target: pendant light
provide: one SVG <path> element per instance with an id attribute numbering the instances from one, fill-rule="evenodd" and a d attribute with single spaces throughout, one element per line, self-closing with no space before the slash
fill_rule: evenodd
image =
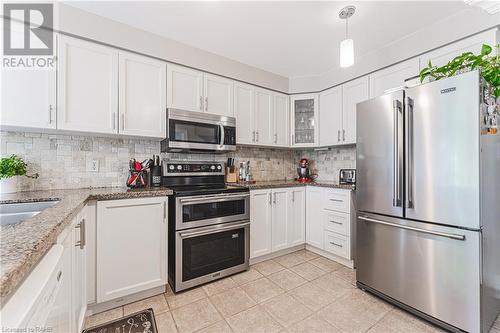
<path id="1" fill-rule="evenodd" d="M 345 6 L 339 13 L 339 18 L 345 20 L 346 24 L 346 28 L 345 39 L 341 41 L 340 46 L 340 67 L 348 67 L 354 65 L 354 43 L 353 39 L 348 39 L 348 20 L 355 12 L 355 6 Z"/>

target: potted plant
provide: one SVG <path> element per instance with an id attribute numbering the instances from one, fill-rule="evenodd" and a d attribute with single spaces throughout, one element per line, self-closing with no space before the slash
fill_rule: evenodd
<path id="1" fill-rule="evenodd" d="M 17 184 L 18 176 L 25 176 L 31 178 L 38 178 L 38 174 L 28 175 L 26 169 L 27 165 L 22 159 L 14 154 L 8 157 L 4 157 L 0 159 L 0 193 L 11 193 L 17 191 Z"/>

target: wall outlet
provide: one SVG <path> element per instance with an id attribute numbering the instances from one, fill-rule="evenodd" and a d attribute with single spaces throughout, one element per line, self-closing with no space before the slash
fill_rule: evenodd
<path id="1" fill-rule="evenodd" d="M 86 171 L 89 172 L 98 172 L 99 170 L 99 161 L 97 160 L 89 160 L 91 161 L 87 161 L 86 166 Z"/>

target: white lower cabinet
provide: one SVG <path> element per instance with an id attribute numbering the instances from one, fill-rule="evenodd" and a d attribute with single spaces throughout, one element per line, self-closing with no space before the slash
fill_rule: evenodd
<path id="1" fill-rule="evenodd" d="M 323 205 L 322 206 L 324 192 L 323 188 L 315 187 L 307 187 L 306 200 L 306 243 L 318 248 L 323 249 Z"/>
<path id="2" fill-rule="evenodd" d="M 167 198 L 147 198 L 101 201 L 97 202 L 96 239 L 96 298 L 98 303 L 129 295 L 163 285 L 167 282 L 167 217 L 166 210 Z"/>
<path id="3" fill-rule="evenodd" d="M 251 196 L 250 210 L 251 228 L 250 257 L 251 259 L 289 248 L 304 243 L 305 213 L 305 187 L 296 188 L 281 188 L 261 190 L 253 190 L 250 192 Z"/>

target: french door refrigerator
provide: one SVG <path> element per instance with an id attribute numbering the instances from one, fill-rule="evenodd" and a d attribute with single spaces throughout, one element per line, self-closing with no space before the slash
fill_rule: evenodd
<path id="1" fill-rule="evenodd" d="M 357 104 L 357 217 L 356 221 L 357 243 L 357 268 L 356 277 L 358 286 L 452 331 L 488 332 L 500 309 L 500 135 L 481 134 L 485 88 L 477 70 L 382 96 Z"/>

